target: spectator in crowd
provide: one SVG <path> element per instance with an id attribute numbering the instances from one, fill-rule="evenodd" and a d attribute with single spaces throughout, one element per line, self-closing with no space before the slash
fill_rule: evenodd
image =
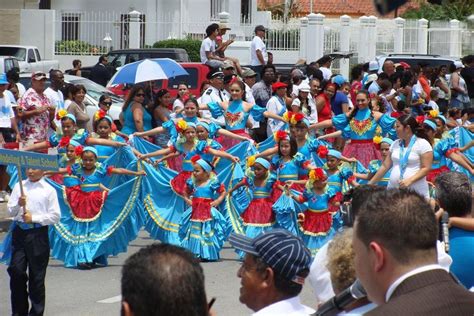
<path id="1" fill-rule="evenodd" d="M 28 180 L 23 181 L 22 191 L 18 182 L 14 187 L 8 205 L 8 212 L 14 219 L 14 229 L 12 233 L 12 249 L 11 260 L 7 270 L 10 277 L 12 315 L 43 315 L 46 301 L 45 284 L 46 270 L 49 262 L 50 250 L 48 235 L 48 226 L 58 223 L 60 218 L 60 209 L 57 195 L 53 187 L 43 179 L 43 170 L 28 168 L 27 173 Z M 29 309 L 29 299 L 32 303 Z"/>
<path id="2" fill-rule="evenodd" d="M 450 67 L 451 76 L 449 81 L 451 90 L 451 101 L 450 106 L 462 109 L 470 106 L 470 100 L 468 95 L 466 82 L 464 78 L 462 77 L 460 73 L 464 66 L 461 61 L 455 61 Z"/>
<path id="3" fill-rule="evenodd" d="M 308 274 L 311 260 L 311 254 L 300 238 L 283 229 L 275 229 L 251 239 L 246 236 L 233 233 L 229 239 L 230 244 L 235 248 L 246 253 L 244 260 L 237 274 L 241 279 L 240 302 L 244 304 L 259 316 L 268 315 L 276 316 L 281 315 L 308 315 L 314 312 L 311 308 L 302 305 L 298 296 L 302 290 L 304 281 Z"/>
<path id="4" fill-rule="evenodd" d="M 434 90 L 438 91 L 438 99 L 437 103 L 439 107 L 441 113 L 446 115 L 450 99 L 451 90 L 450 91 L 448 82 L 446 78 L 447 70 L 448 70 L 446 65 L 441 65 L 437 71 L 435 71 L 433 77 L 431 81 Z"/>
<path id="5" fill-rule="evenodd" d="M 49 99 L 52 106 L 55 107 L 56 114 L 59 109 L 65 109 L 64 104 L 64 98 L 63 94 L 61 90 L 64 86 L 64 76 L 61 70 L 51 70 L 49 73 L 51 85 L 43 92 Z M 55 127 L 60 126 L 59 121 L 54 121 Z M 54 130 L 57 128 L 53 128 Z"/>
<path id="6" fill-rule="evenodd" d="M 430 101 L 430 96 L 431 88 L 429 78 L 431 78 L 433 74 L 433 68 L 429 66 L 424 66 L 426 67 L 422 67 L 421 71 L 418 77 L 418 81 L 422 89 L 423 94 L 423 98 L 426 102 L 426 103 Z"/>
<path id="7" fill-rule="evenodd" d="M 208 306 L 206 297 L 203 270 L 198 261 L 191 253 L 182 248 L 164 243 L 155 243 L 139 250 L 127 259 L 123 267 L 121 281 L 122 305 L 121 316 L 146 316 L 157 315 L 180 316 L 209 316 Z"/>
<path id="8" fill-rule="evenodd" d="M 244 68 L 242 74 L 242 78 L 243 80 L 250 89 L 251 89 L 256 82 L 257 80 L 257 73 L 253 70 L 250 68 Z"/>
<path id="9" fill-rule="evenodd" d="M 82 74 L 81 70 L 82 64 L 81 60 L 77 59 L 76 59 L 72 61 L 73 68 L 67 72 L 70 75 L 78 76 L 82 76 Z"/>
<path id="10" fill-rule="evenodd" d="M 108 56 L 106 55 L 101 55 L 99 58 L 98 62 L 91 70 L 89 77 L 89 79 L 105 87 L 110 79 L 111 78 L 111 74 L 107 67 L 108 63 Z"/>
<path id="11" fill-rule="evenodd" d="M 437 252 L 436 245 L 438 234 L 438 229 L 434 213 L 425 199 L 413 191 L 404 189 L 390 189 L 385 191 L 375 193 L 368 197 L 366 203 L 361 207 L 356 219 L 354 227 L 353 244 L 355 255 L 355 264 L 356 274 L 367 292 L 368 298 L 379 306 L 364 315 L 469 315 L 474 313 L 474 295 L 458 284 L 452 276 L 437 264 Z"/>
<path id="12" fill-rule="evenodd" d="M 376 79 L 372 81 L 368 87 L 368 91 L 371 95 L 372 94 L 378 95 L 381 91 L 380 85 L 382 81 L 388 79 L 388 77 L 385 73 L 381 73 L 379 74 L 378 74 Z M 367 84 L 369 83 L 368 81 Z"/>
<path id="13" fill-rule="evenodd" d="M 268 102 L 272 96 L 272 85 L 275 80 L 276 70 L 273 65 L 265 65 L 262 69 L 260 76 L 260 80 L 252 86 L 252 91 L 256 104 L 262 107 L 266 108 Z M 259 127 L 252 129 L 251 134 L 253 139 L 257 142 L 264 141 L 267 137 L 267 124 L 266 120 L 259 122 Z"/>
<path id="14" fill-rule="evenodd" d="M 7 81 L 8 79 L 10 85 L 9 90 L 10 90 L 12 86 L 16 86 L 16 87 L 18 90 L 18 97 L 17 99 L 22 97 L 26 91 L 25 86 L 18 80 L 20 79 L 19 74 L 19 70 L 15 69 L 10 69 L 7 73 Z"/>
<path id="15" fill-rule="evenodd" d="M 347 81 L 348 80 L 341 75 L 337 75 L 332 78 L 332 82 L 337 85 L 336 86 L 337 90 L 333 97 L 331 99 L 331 108 L 334 115 L 338 115 L 343 113 L 347 113 L 349 110 L 349 102 L 348 97 L 340 90 Z"/>
<path id="16" fill-rule="evenodd" d="M 6 74 L 0 74 L 0 148 L 4 147 L 5 143 L 12 143 L 20 141 L 20 135 L 15 117 L 15 114 L 13 108 L 16 104 L 11 102 L 10 98 L 5 95 L 5 92 L 9 83 L 7 80 Z M 9 176 L 6 172 L 6 166 L 0 164 L 0 202 L 8 202 L 9 196 L 6 191 L 8 184 L 9 180 Z"/>
<path id="17" fill-rule="evenodd" d="M 309 119 L 310 123 L 316 123 L 318 120 L 318 116 L 316 104 L 316 98 L 319 93 L 320 93 L 321 89 L 321 80 L 318 80 L 320 79 L 314 77 L 314 78 L 310 79 L 309 84 L 310 88 L 310 92 L 308 97 L 309 99 L 309 105 L 311 109 L 311 113 L 308 119 Z"/>
<path id="18" fill-rule="evenodd" d="M 219 27 L 219 35 L 217 36 L 215 41 L 217 46 L 216 50 L 216 54 L 220 57 L 225 58 L 225 50 L 235 41 L 232 39 L 230 39 L 224 42 L 223 37 L 226 33 L 226 32 L 232 30 L 225 24 L 220 22 Z"/>
<path id="19" fill-rule="evenodd" d="M 437 103 L 439 99 L 439 94 L 438 90 L 432 89 L 430 92 L 430 100 L 427 105 L 428 109 L 430 109 L 435 110 L 439 112 L 439 107 Z"/>
<path id="20" fill-rule="evenodd" d="M 31 80 L 31 88 L 28 89 L 20 100 L 19 103 L 18 117 L 22 120 L 21 131 L 21 139 L 29 144 L 45 141 L 47 140 L 50 123 L 54 118 L 55 108 L 51 104 L 48 98 L 44 93 L 46 82 L 46 73 L 39 71 L 32 73 Z"/>
<path id="21" fill-rule="evenodd" d="M 351 99 L 353 104 L 356 104 L 356 97 L 357 93 L 361 90 L 363 86 L 362 87 L 363 69 L 361 64 L 357 65 L 352 68 L 350 77 L 351 79 L 351 88 L 350 93 Z"/>
<path id="22" fill-rule="evenodd" d="M 142 132 L 147 131 L 152 129 L 152 117 L 150 113 L 146 110 L 143 104 L 145 96 L 145 92 L 143 88 L 139 85 L 135 85 L 130 91 L 125 101 L 122 109 L 123 119 L 123 126 L 121 132 L 127 135 L 132 134 L 136 132 Z"/>
<path id="23" fill-rule="evenodd" d="M 230 100 L 228 96 L 224 90 L 224 76 L 223 72 L 218 69 L 215 69 L 208 73 L 207 78 L 209 81 L 210 85 L 206 91 L 201 95 L 201 104 L 207 104 L 213 102 L 222 102 Z M 210 111 L 206 110 L 202 110 L 201 113 L 202 118 L 210 120 L 222 126 L 226 125 L 225 124 L 223 117 L 216 119 L 212 118 Z"/>
<path id="24" fill-rule="evenodd" d="M 225 59 L 225 57 L 219 57 L 216 53 L 216 45 L 215 41 L 219 33 L 219 26 L 217 23 L 213 23 L 206 28 L 206 38 L 202 41 L 200 49 L 200 53 L 201 63 L 205 64 L 212 68 L 218 68 L 222 67 L 223 62 Z"/>
<path id="25" fill-rule="evenodd" d="M 296 98 L 298 96 L 299 88 L 299 86 L 304 83 L 303 82 L 307 84 L 303 79 L 305 79 L 305 75 L 301 69 L 296 68 L 291 71 L 291 77 L 292 87 L 291 91 L 288 91 L 290 95 L 292 98 Z"/>
<path id="26" fill-rule="evenodd" d="M 369 76 L 373 75 L 377 75 L 379 69 L 379 65 L 378 61 L 374 60 L 372 61 L 371 61 L 367 64 L 363 66 L 366 66 L 367 68 L 367 73 L 364 74 L 362 81 L 362 86 L 366 88 L 364 89 L 367 89 L 367 87 Z M 374 76 L 371 77 L 374 78 Z"/>
<path id="27" fill-rule="evenodd" d="M 82 85 L 78 84 L 73 87 L 71 91 L 72 95 L 72 102 L 67 109 L 68 113 L 73 114 L 76 119 L 76 125 L 78 129 L 84 129 L 92 132 L 91 124 L 87 124 L 90 120 L 84 101 L 86 93 L 86 88 Z"/>
<path id="28" fill-rule="evenodd" d="M 463 58 L 463 62 L 465 66 L 466 67 L 462 69 L 460 73 L 461 77 L 465 80 L 468 92 L 468 95 L 470 99 L 470 106 L 474 108 L 474 55 L 468 55 Z"/>
<path id="29" fill-rule="evenodd" d="M 263 25 L 259 25 L 255 27 L 255 35 L 251 42 L 250 53 L 250 66 L 256 73 L 260 75 L 263 71 L 263 66 L 267 64 L 268 60 L 267 48 L 263 40 L 265 37 L 266 30 Z"/>
<path id="30" fill-rule="evenodd" d="M 435 180 L 436 196 L 437 202 L 442 209 L 449 214 L 451 227 L 449 230 L 449 253 L 453 260 L 450 271 L 455 274 L 462 284 L 469 289 L 474 287 L 474 275 L 472 268 L 474 265 L 474 251 L 469 251 L 474 249 L 474 231 L 452 226 L 458 222 L 460 218 L 468 218 L 472 220 L 471 210 L 472 204 L 472 187 L 469 179 L 465 174 L 457 172 L 447 172 L 439 175 Z"/>
<path id="31" fill-rule="evenodd" d="M 354 251 L 352 245 L 353 228 L 348 228 L 335 236 L 333 240 L 329 243 L 327 251 L 327 269 L 329 270 L 332 287 L 334 290 L 336 296 L 352 285 L 356 279 L 354 261 Z M 361 315 L 376 307 L 374 304 L 369 302 L 367 298 L 363 298 L 356 301 L 344 308 L 345 312 L 352 315 Z"/>
<path id="32" fill-rule="evenodd" d="M 177 114 L 179 114 L 182 110 L 183 112 L 184 106 L 185 100 L 186 100 L 190 97 L 190 93 L 187 82 L 180 82 L 178 85 L 178 93 L 176 98 L 173 103 L 172 110 Z M 170 101 L 169 99 L 166 99 L 166 103 L 165 106 L 168 106 Z"/>
<path id="33" fill-rule="evenodd" d="M 331 79 L 332 75 L 332 73 L 330 69 L 332 61 L 332 59 L 329 55 L 325 55 L 318 60 L 317 63 L 319 66 L 319 70 L 322 72 L 324 81 L 325 80 L 328 81 Z"/>
<path id="34" fill-rule="evenodd" d="M 389 77 L 394 73 L 395 73 L 395 66 L 394 62 L 390 60 L 386 60 L 383 65 L 382 67 L 382 71 L 388 75 L 386 76 L 390 76 Z"/>
<path id="35" fill-rule="evenodd" d="M 221 68 L 224 75 L 225 76 L 235 75 L 235 68 L 232 62 L 227 60 L 225 61 L 224 61 Z"/>
<path id="36" fill-rule="evenodd" d="M 414 117 L 409 115 L 403 115 L 396 120 L 395 127 L 398 138 L 390 147 L 390 155 L 383 161 L 382 165 L 369 183 L 377 183 L 391 167 L 390 181 L 387 188 L 411 188 L 429 200 L 429 189 L 426 177 L 431 168 L 433 157 L 433 150 L 429 142 L 425 131 L 419 125 Z"/>
<path id="37" fill-rule="evenodd" d="M 335 94 L 337 89 L 335 84 L 329 82 L 324 85 L 321 93 L 316 97 L 315 101 L 317 109 L 318 123 L 332 118 L 331 102 L 330 101 Z"/>
<path id="38" fill-rule="evenodd" d="M 266 107 L 268 111 L 281 117 L 287 110 L 286 102 L 287 84 L 280 82 L 275 82 L 272 86 L 272 90 L 274 94 L 267 103 Z M 286 122 L 284 122 L 270 118 L 267 124 L 267 137 L 269 137 L 281 129 L 282 129 Z"/>

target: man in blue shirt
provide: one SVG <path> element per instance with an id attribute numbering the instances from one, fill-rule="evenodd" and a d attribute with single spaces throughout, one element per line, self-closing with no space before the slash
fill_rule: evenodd
<path id="1" fill-rule="evenodd" d="M 469 219 L 472 219 L 471 213 L 472 199 L 471 193 L 472 189 L 469 179 L 465 174 L 458 172 L 441 173 L 435 180 L 436 194 L 436 198 L 439 205 L 450 217 L 450 222 L 453 222 L 453 217 L 462 218 L 463 222 L 469 223 Z M 472 270 L 474 262 L 474 231 L 471 231 L 452 226 L 449 230 L 449 254 L 453 260 L 450 270 L 460 281 L 468 289 L 474 287 L 474 274 Z"/>

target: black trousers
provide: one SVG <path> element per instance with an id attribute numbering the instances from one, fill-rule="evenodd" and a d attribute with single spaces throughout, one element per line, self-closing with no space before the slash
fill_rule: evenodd
<path id="1" fill-rule="evenodd" d="M 12 234 L 12 256 L 10 265 L 7 270 L 10 276 L 11 301 L 12 311 L 12 315 L 43 315 L 45 306 L 45 284 L 44 284 L 49 258 L 50 250 L 48 232 L 48 226 L 24 230 L 16 226 Z M 31 302 L 31 310 L 29 311 L 29 306 L 28 295 Z"/>

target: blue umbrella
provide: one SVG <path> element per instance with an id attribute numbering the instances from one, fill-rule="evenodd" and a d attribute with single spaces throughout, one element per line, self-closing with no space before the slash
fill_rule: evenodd
<path id="1" fill-rule="evenodd" d="M 146 59 L 128 64 L 119 69 L 115 75 L 113 76 L 108 85 L 113 85 L 129 83 L 130 84 L 156 80 L 166 79 L 178 76 L 189 75 L 187 71 L 182 66 L 172 59 L 166 58 L 158 58 L 154 59 Z"/>

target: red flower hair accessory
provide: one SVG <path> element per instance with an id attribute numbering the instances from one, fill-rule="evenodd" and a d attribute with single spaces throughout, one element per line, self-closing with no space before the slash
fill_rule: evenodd
<path id="1" fill-rule="evenodd" d="M 416 117 L 416 120 L 419 125 L 423 125 L 423 124 L 425 120 L 425 116 L 421 115 L 420 115 Z"/>
<path id="2" fill-rule="evenodd" d="M 290 138 L 289 134 L 286 131 L 280 130 L 275 133 L 274 138 L 277 143 L 281 141 L 282 140 L 289 140 Z"/>
<path id="3" fill-rule="evenodd" d="M 83 146 L 79 146 L 81 145 L 77 146 L 76 146 L 74 150 L 74 152 L 75 156 L 80 157 L 82 156 L 83 150 Z"/>
<path id="4" fill-rule="evenodd" d="M 317 153 L 320 158 L 326 158 L 329 151 L 327 147 L 323 145 L 320 145 L 317 149 Z"/>
<path id="5" fill-rule="evenodd" d="M 59 142 L 58 147 L 64 147 L 68 146 L 70 141 L 71 137 L 67 136 L 63 136 Z"/>
<path id="6" fill-rule="evenodd" d="M 107 114 L 104 110 L 100 109 L 94 114 L 94 121 L 97 121 L 105 117 Z"/>
<path id="7" fill-rule="evenodd" d="M 201 157 L 200 155 L 193 155 L 195 156 L 191 157 L 191 159 L 190 159 L 192 163 L 195 163 L 202 158 Z"/>

